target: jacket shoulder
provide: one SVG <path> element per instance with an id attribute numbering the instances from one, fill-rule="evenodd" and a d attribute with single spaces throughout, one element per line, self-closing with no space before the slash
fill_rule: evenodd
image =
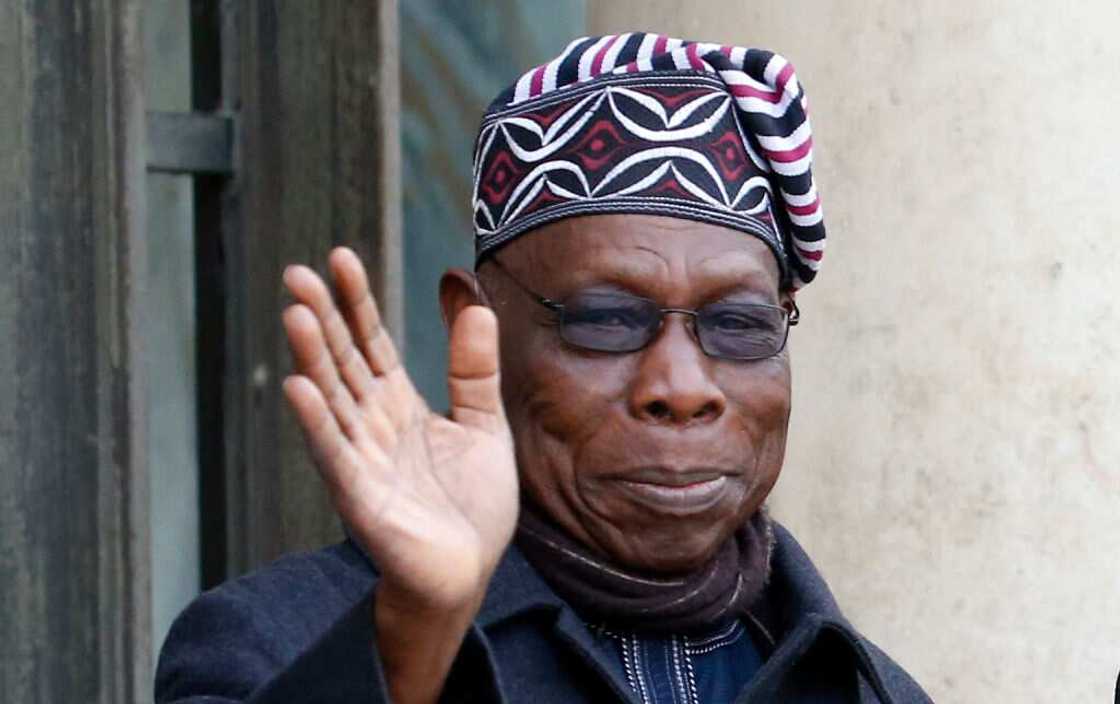
<path id="1" fill-rule="evenodd" d="M 292 662 L 359 601 L 368 596 L 376 578 L 370 564 L 354 545 L 348 541 L 317 551 L 284 556 L 264 568 L 225 583 L 200 595 L 176 618 L 161 650 L 156 676 L 156 701 L 172 701 L 181 697 L 203 695 L 241 700 Z"/>

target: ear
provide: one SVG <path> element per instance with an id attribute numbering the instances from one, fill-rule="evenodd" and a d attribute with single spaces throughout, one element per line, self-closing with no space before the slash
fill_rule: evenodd
<path id="1" fill-rule="evenodd" d="M 462 310 L 471 305 L 486 305 L 477 279 L 474 273 L 465 269 L 456 267 L 449 269 L 442 275 L 439 286 L 439 298 L 442 318 L 446 329 L 450 330 L 451 326 Z"/>
<path id="2" fill-rule="evenodd" d="M 792 313 L 796 305 L 795 296 L 795 292 L 791 290 L 786 289 L 780 291 L 779 294 L 778 304 L 789 312 Z"/>
<path id="3" fill-rule="evenodd" d="M 782 290 L 779 295 L 779 305 L 784 308 L 789 316 L 790 325 L 796 325 L 800 318 L 800 312 L 796 304 L 795 296 L 795 292 L 791 290 Z"/>

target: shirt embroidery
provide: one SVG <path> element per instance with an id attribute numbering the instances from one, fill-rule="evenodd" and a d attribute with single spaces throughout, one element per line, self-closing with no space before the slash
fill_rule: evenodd
<path id="1" fill-rule="evenodd" d="M 627 683 L 642 704 L 718 704 L 732 701 L 761 665 L 761 657 L 743 623 L 735 622 L 713 633 L 699 638 L 681 635 L 652 636 L 616 632 L 600 626 L 595 630 L 620 660 Z"/>

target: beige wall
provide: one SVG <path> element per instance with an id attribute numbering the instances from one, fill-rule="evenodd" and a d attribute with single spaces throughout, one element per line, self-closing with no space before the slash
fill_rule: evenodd
<path id="1" fill-rule="evenodd" d="M 616 0 L 591 3 L 591 33 L 637 28 L 774 49 L 793 60 L 811 98 L 818 168 L 831 240 L 823 273 L 801 296 L 804 325 L 795 331 L 795 407 L 788 462 L 777 492 L 776 511 L 806 545 L 856 624 L 910 669 L 939 702 L 1110 702 L 1120 660 L 1120 310 L 1117 299 L 1120 180 L 1120 2 L 1100 0 L 1066 4 L 989 0 L 967 3 L 830 0 L 817 2 L 710 0 L 703 2 Z"/>

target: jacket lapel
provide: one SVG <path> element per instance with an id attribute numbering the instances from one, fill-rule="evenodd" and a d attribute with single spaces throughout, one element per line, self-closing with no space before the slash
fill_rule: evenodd
<path id="1" fill-rule="evenodd" d="M 558 639 L 592 670 L 599 675 L 622 702 L 639 704 L 619 667 L 597 644 L 591 631 L 567 604 L 556 595 L 515 545 L 510 545 L 496 570 L 476 620 L 484 630 L 509 619 L 538 610 L 555 612 L 554 632 Z"/>
<path id="2" fill-rule="evenodd" d="M 784 527 L 775 523 L 775 549 L 773 554 L 771 580 L 761 600 L 751 611 L 751 616 L 775 637 L 777 646 L 758 673 L 736 698 L 737 703 L 778 701 L 810 704 L 860 701 L 860 677 L 864 679 L 880 704 L 894 704 L 886 689 L 861 637 L 842 614 L 828 586 L 798 543 Z"/>

